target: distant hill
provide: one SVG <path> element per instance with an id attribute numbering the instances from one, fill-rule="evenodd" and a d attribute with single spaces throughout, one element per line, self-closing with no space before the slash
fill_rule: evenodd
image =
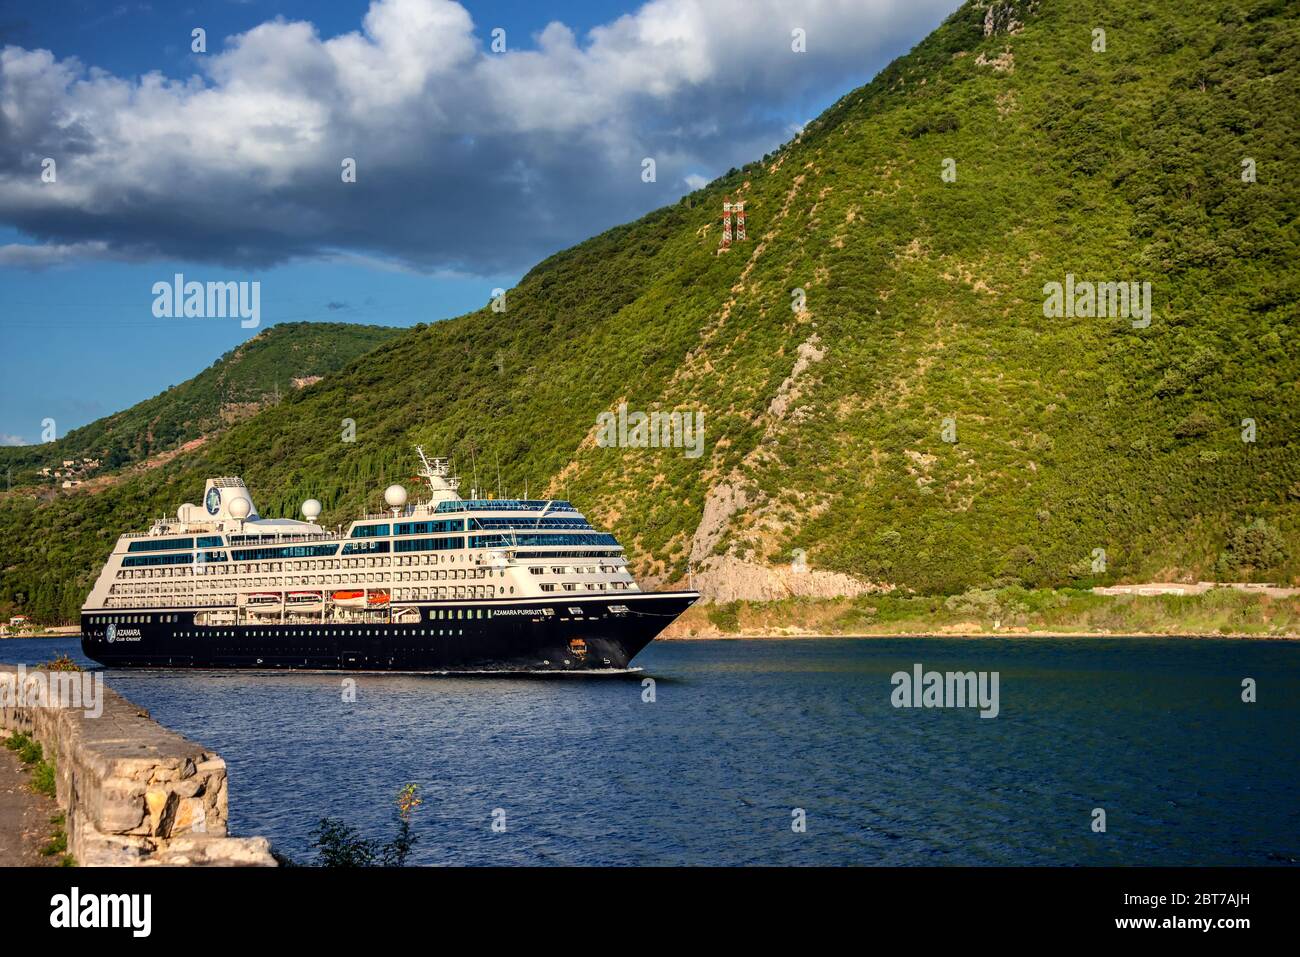
<path id="1" fill-rule="evenodd" d="M 229 352 L 193 378 L 118 413 L 100 419 L 46 444 L 0 448 L 0 470 L 12 469 L 15 484 L 49 480 L 35 473 L 42 468 L 58 469 L 64 460 L 98 460 L 99 466 L 88 471 L 89 475 L 116 470 L 225 428 L 250 416 L 287 393 L 303 387 L 398 334 L 399 329 L 358 324 L 297 322 L 271 326 Z"/>
<path id="2" fill-rule="evenodd" d="M 1184 577 L 1295 582 L 1300 571 L 1300 185 L 1292 171 L 1300 167 L 1300 7 L 1283 2 L 1002 2 L 966 4 L 921 44 L 820 116 L 794 142 L 668 207 L 546 259 L 507 294 L 505 306 L 410 330 L 173 462 L 101 491 L 44 502 L 15 494 L 0 500 L 0 602 L 42 615 L 74 613 L 114 537 L 200 494 L 204 475 L 243 474 L 264 515 L 293 514 L 307 496 L 323 500 L 329 523 L 378 504 L 385 483 L 410 480 L 410 443 L 455 455 L 468 484 L 496 491 L 498 466 L 508 492 L 563 495 L 621 538 L 650 584 L 692 580 L 713 599 L 852 593 L 875 587 L 944 595 L 990 584 L 1075 585 Z M 626 403 L 630 410 L 702 413 L 706 440 L 699 458 L 678 449 L 601 448 L 597 417 Z M 1051 283 L 1075 283 L 1151 283 L 1150 319 L 1051 314 Z M 720 214 L 725 198 L 745 200 L 749 238 L 719 253 Z M 342 441 L 343 419 L 355 422 L 355 442 Z"/>

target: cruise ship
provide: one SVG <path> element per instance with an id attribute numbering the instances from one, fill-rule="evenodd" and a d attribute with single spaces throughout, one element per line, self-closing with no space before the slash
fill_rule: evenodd
<path id="1" fill-rule="evenodd" d="M 318 523 L 322 505 L 312 498 L 302 504 L 303 520 L 260 518 L 246 483 L 233 477 L 207 479 L 202 506 L 180 505 L 175 518 L 160 519 L 146 532 L 121 535 L 81 611 L 82 647 L 87 656 L 107 666 L 429 672 L 617 673 L 700 596 L 694 591 L 647 592 L 638 588 L 615 536 L 598 531 L 566 500 L 462 499 L 447 458 L 430 458 L 417 446 L 421 478 L 428 484 L 429 500 L 408 505 L 406 488 L 395 484 L 384 491 L 388 511 L 330 529 Z"/>

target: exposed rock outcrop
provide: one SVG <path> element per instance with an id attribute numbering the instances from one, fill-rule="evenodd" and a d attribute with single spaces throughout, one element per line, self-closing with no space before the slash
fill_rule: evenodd
<path id="1" fill-rule="evenodd" d="M 793 597 L 814 597 L 819 598 L 852 597 L 862 594 L 892 590 L 893 585 L 879 585 L 862 581 L 842 573 L 795 566 L 774 566 L 750 562 L 728 555 L 710 557 L 694 568 L 693 584 L 705 601 L 720 603 L 743 600 L 750 601 L 778 600 Z"/>
<path id="2" fill-rule="evenodd" d="M 1038 0 L 998 0 L 990 4 L 986 10 L 983 28 L 985 37 L 1002 34 L 1011 35 L 1018 33 L 1023 29 L 1025 19 L 1034 13 L 1038 5 Z"/>

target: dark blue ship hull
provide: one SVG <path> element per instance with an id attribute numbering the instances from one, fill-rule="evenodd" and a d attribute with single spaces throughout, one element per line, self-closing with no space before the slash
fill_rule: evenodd
<path id="1" fill-rule="evenodd" d="M 234 625 L 195 625 L 195 609 L 116 609 L 82 613 L 82 650 L 89 658 L 111 667 L 372 671 L 447 673 L 501 672 L 570 673 L 625 670 L 638 653 L 699 597 L 696 592 L 663 592 L 530 600 L 494 600 L 426 603 L 418 606 L 421 619 L 404 622 L 319 622 L 293 625 L 272 620 Z"/>

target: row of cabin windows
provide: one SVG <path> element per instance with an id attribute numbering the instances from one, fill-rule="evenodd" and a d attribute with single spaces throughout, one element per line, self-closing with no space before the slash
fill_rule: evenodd
<path id="1" fill-rule="evenodd" d="M 575 574 L 617 574 L 621 569 L 617 566 L 572 566 L 571 572 Z M 549 573 L 557 575 L 570 574 L 570 566 L 549 566 Z M 532 575 L 537 576 L 547 574 L 548 570 L 547 566 L 529 566 L 528 570 Z"/>
<path id="2" fill-rule="evenodd" d="M 168 577 L 187 577 L 193 574 L 204 575 L 243 575 L 261 572 L 295 572 L 320 569 L 324 570 L 343 568 L 382 568 L 423 564 L 451 564 L 468 561 L 468 556 L 464 555 L 435 556 L 406 556 L 395 558 L 363 558 L 315 561 L 289 562 L 267 562 L 209 566 L 204 563 L 194 563 L 193 567 L 146 569 L 123 569 L 116 572 L 116 579 Z M 490 570 L 480 569 L 472 573 L 471 577 L 491 576 Z M 504 577 L 504 570 L 499 570 L 497 574 Z"/>
<path id="3" fill-rule="evenodd" d="M 191 550 L 196 546 L 196 539 L 192 537 L 167 539 L 150 537 L 129 542 L 127 551 L 132 553 L 154 551 Z M 222 536 L 202 536 L 197 538 L 197 548 L 218 548 L 223 546 Z"/>
<path id="4" fill-rule="evenodd" d="M 400 556 L 396 558 L 364 558 L 279 562 L 256 562 L 226 565 L 202 563 L 182 563 L 185 567 L 137 568 L 123 568 L 114 573 L 117 579 L 168 577 L 187 577 L 191 575 L 242 575 L 260 572 L 323 570 L 342 568 L 383 567 L 466 562 L 469 556 L 462 554 L 444 556 Z M 531 553 L 518 556 L 543 558 L 596 557 L 577 553 Z M 145 563 L 158 559 L 181 558 L 185 556 L 138 556 Z M 601 573 L 617 573 L 619 566 L 601 566 Z M 538 567 L 529 567 L 533 575 L 542 574 Z M 128 558 L 123 563 L 135 564 L 136 558 Z M 553 570 L 557 575 L 565 572 L 554 570 L 565 566 L 557 566 Z M 484 571 L 478 571 L 474 577 L 481 577 Z M 505 571 L 498 570 L 498 575 L 503 576 Z"/>
<path id="5" fill-rule="evenodd" d="M 476 619 L 490 618 L 492 610 L 479 608 L 459 608 L 455 609 L 434 609 L 429 611 L 429 620 Z M 109 616 L 91 616 L 89 620 L 91 624 L 105 624 L 110 622 L 118 624 L 144 624 L 153 623 L 154 616 L 150 614 L 145 615 Z M 176 623 L 179 616 L 174 614 L 157 615 L 159 623 Z"/>
<path id="6" fill-rule="evenodd" d="M 596 583 L 586 582 L 565 582 L 561 584 L 564 591 L 571 592 L 582 590 L 615 590 L 626 589 L 630 586 L 628 582 L 615 581 L 607 583 L 603 582 Z M 541 591 L 550 593 L 557 591 L 557 583 L 547 582 L 539 585 Z"/>
<path id="7" fill-rule="evenodd" d="M 91 624 L 148 624 L 153 623 L 154 616 L 150 614 L 140 615 L 91 616 L 89 620 Z M 179 616 L 174 614 L 163 614 L 158 616 L 158 622 L 163 623 L 173 623 L 178 621 Z"/>

